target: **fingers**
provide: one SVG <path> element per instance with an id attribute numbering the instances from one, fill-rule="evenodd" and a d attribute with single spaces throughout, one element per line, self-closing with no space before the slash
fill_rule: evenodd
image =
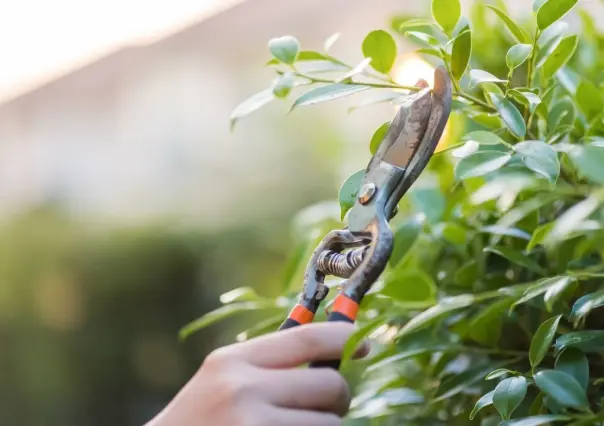
<path id="1" fill-rule="evenodd" d="M 239 351 L 239 355 L 251 364 L 266 368 L 293 368 L 312 361 L 340 359 L 345 344 L 355 329 L 353 324 L 333 322 L 331 323 L 319 323 L 305 325 L 263 336 L 231 347 L 232 351 Z"/>
<path id="2" fill-rule="evenodd" d="M 300 409 L 327 412 L 333 413 L 342 417 L 348 412 L 351 397 L 348 385 L 344 379 L 337 371 L 329 369 L 294 369 L 290 370 L 267 370 L 262 380 L 267 382 L 267 386 L 262 387 L 266 393 L 265 397 L 270 403 L 283 408 Z"/>
<path id="3" fill-rule="evenodd" d="M 291 409 L 276 408 L 271 410 L 271 414 L 267 420 L 268 421 L 261 424 L 264 426 L 342 426 L 342 419 L 334 414 Z"/>

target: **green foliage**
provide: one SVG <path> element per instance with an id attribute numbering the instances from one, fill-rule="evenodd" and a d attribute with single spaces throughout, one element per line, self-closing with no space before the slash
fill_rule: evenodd
<path id="1" fill-rule="evenodd" d="M 577 0 L 535 0 L 532 14 L 520 20 L 510 17 L 502 0 L 492 5 L 476 4 L 462 16 L 458 0 L 433 0 L 431 19 L 394 18 L 391 31 L 417 46 L 417 53 L 433 64 L 445 64 L 454 82 L 454 110 L 450 123 L 451 131 L 442 139 L 439 151 L 399 205 L 400 212 L 392 223 L 396 242 L 391 260 L 371 293 L 364 299 L 359 318 L 359 335 L 378 341 L 368 360 L 343 363 L 343 372 L 355 378 L 355 397 L 350 418 L 371 418 L 372 425 L 406 424 L 489 425 L 535 426 L 552 424 L 595 425 L 604 423 L 604 322 L 600 311 L 604 305 L 604 188 L 604 74 L 604 39 L 587 13 L 580 11 L 585 34 L 572 34 L 563 19 L 577 5 Z M 292 65 L 280 56 L 270 64 L 280 76 L 286 75 L 306 91 L 296 95 L 293 106 L 309 105 L 363 92 L 369 100 L 360 100 L 350 110 L 384 102 L 398 105 L 419 88 L 399 85 L 392 78 L 397 44 L 385 30 L 369 33 L 360 50 L 366 60 L 353 67 L 323 51 L 314 54 L 323 67 L 312 72 L 302 71 L 304 49 Z M 361 170 L 347 179 L 338 194 L 343 218 L 354 202 L 363 177 Z M 246 102 L 235 111 L 237 120 L 272 98 L 266 94 Z M 375 131 L 368 151 L 375 153 L 389 126 L 388 121 Z M 284 308 L 296 302 L 296 292 L 289 292 L 279 301 Z M 308 257 L 300 256 L 299 271 Z"/>

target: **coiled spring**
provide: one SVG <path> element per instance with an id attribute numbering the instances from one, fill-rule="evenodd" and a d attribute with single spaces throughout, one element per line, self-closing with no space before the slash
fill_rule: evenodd
<path id="1" fill-rule="evenodd" d="M 349 278 L 362 262 L 369 246 L 358 248 L 342 254 L 335 251 L 329 250 L 322 252 L 317 262 L 318 269 L 326 275 L 331 275 L 343 278 Z"/>

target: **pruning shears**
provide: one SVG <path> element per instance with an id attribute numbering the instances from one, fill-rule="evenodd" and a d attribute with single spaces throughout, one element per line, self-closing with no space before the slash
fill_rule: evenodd
<path id="1" fill-rule="evenodd" d="M 421 89 L 404 101 L 378 149 L 369 162 L 357 199 L 349 214 L 347 228 L 330 231 L 315 249 L 306 267 L 303 290 L 298 301 L 279 330 L 283 330 L 312 322 L 321 303 L 327 296 L 329 289 L 324 283 L 325 277 L 331 275 L 346 279 L 335 299 L 327 321 L 355 322 L 361 301 L 384 270 L 392 252 L 394 238 L 389 223 L 396 213 L 398 203 L 425 168 L 442 135 L 451 110 L 452 98 L 452 86 L 448 72 L 442 66 L 434 71 L 434 88 L 429 88 L 426 82 L 422 80 L 416 85 Z M 327 367 L 339 369 L 340 360 L 314 362 L 310 367 Z"/>

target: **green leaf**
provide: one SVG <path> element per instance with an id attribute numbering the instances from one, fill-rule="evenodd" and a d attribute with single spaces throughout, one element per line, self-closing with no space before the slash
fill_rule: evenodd
<path id="1" fill-rule="evenodd" d="M 534 231 L 531 239 L 529 243 L 526 248 L 527 252 L 529 252 L 539 245 L 543 244 L 547 237 L 549 233 L 554 227 L 554 223 L 548 223 L 539 227 Z"/>
<path id="2" fill-rule="evenodd" d="M 575 326 L 586 316 L 590 313 L 591 310 L 604 306 L 604 290 L 600 290 L 600 291 L 583 296 L 576 301 L 573 306 L 570 315 L 569 320 L 575 324 Z"/>
<path id="3" fill-rule="evenodd" d="M 565 15 L 577 4 L 578 0 L 548 0 L 540 6 L 537 12 L 537 23 L 540 30 L 544 30 L 552 24 L 560 19 Z"/>
<path id="4" fill-rule="evenodd" d="M 492 366 L 481 366 L 483 367 L 478 367 L 467 370 L 443 380 L 435 395 L 433 402 L 445 400 L 454 396 L 467 389 L 475 383 L 481 380 L 491 367 Z"/>
<path id="5" fill-rule="evenodd" d="M 407 304 L 412 304 L 418 302 L 435 302 L 436 286 L 432 278 L 422 271 L 417 270 L 413 271 L 405 270 L 395 270 L 386 277 L 384 287 L 381 291 L 382 294 L 400 302 Z"/>
<path id="6" fill-rule="evenodd" d="M 438 318 L 442 316 L 460 309 L 470 306 L 474 303 L 475 299 L 472 295 L 460 295 L 443 299 L 436 305 L 426 310 L 415 316 L 402 327 L 398 334 L 399 337 L 420 329 L 428 325 Z"/>
<path id="7" fill-rule="evenodd" d="M 508 51 L 506 57 L 506 62 L 508 67 L 512 70 L 516 69 L 526 61 L 530 56 L 532 52 L 532 44 L 518 44 L 511 47 Z"/>
<path id="8" fill-rule="evenodd" d="M 337 41 L 340 38 L 341 34 L 339 33 L 335 33 L 328 37 L 325 41 L 323 47 L 326 52 L 329 52 L 333 46 Z"/>
<path id="9" fill-rule="evenodd" d="M 507 81 L 499 78 L 485 71 L 481 70 L 474 69 L 470 71 L 470 75 L 473 85 L 477 85 L 488 82 L 497 83 L 507 83 Z"/>
<path id="10" fill-rule="evenodd" d="M 576 280 L 576 278 L 568 276 L 557 276 L 543 279 L 539 281 L 534 285 L 530 287 L 524 292 L 522 296 L 514 305 L 515 306 L 522 304 L 539 296 L 545 293 L 552 287 L 563 286 L 567 285 Z"/>
<path id="11" fill-rule="evenodd" d="M 516 101 L 529 107 L 532 114 L 542 102 L 541 98 L 537 95 L 527 90 L 511 89 L 507 91 L 507 96 L 512 97 Z"/>
<path id="12" fill-rule="evenodd" d="M 403 34 L 406 36 L 421 44 L 426 44 L 432 47 L 440 47 L 440 42 L 436 38 L 429 34 L 423 33 L 416 31 L 408 31 Z"/>
<path id="13" fill-rule="evenodd" d="M 371 58 L 371 65 L 376 71 L 387 74 L 390 71 L 395 61 L 397 54 L 397 47 L 395 42 L 391 35 L 387 32 L 382 30 L 377 30 L 369 33 L 365 38 L 362 44 L 362 49 L 363 53 L 366 58 Z"/>
<path id="14" fill-rule="evenodd" d="M 585 411 L 589 409 L 589 404 L 584 390 L 578 382 L 574 378 L 563 372 L 554 370 L 543 370 L 534 375 L 534 379 L 536 384 L 547 396 L 551 398 L 559 405 L 565 407 L 569 407 Z"/>
<path id="15" fill-rule="evenodd" d="M 560 165 L 556 151 L 549 145 L 542 141 L 525 141 L 519 143 L 514 146 L 515 151 L 520 155 L 526 167 L 538 174 L 544 176 L 551 184 L 555 184 L 560 173 Z"/>
<path id="16" fill-rule="evenodd" d="M 456 37 L 453 43 L 451 58 L 451 71 L 453 76 L 458 82 L 462 78 L 468 66 L 471 55 L 472 45 L 472 39 L 471 32 L 468 28 Z"/>
<path id="17" fill-rule="evenodd" d="M 380 317 L 375 318 L 371 321 L 355 331 L 348 339 L 343 348 L 341 360 L 345 362 L 351 359 L 359 347 L 359 346 L 373 331 L 384 323 L 384 318 Z"/>
<path id="18" fill-rule="evenodd" d="M 432 0 L 432 15 L 434 19 L 441 27 L 445 32 L 450 33 L 454 30 L 461 15 L 461 8 L 459 0 Z"/>
<path id="19" fill-rule="evenodd" d="M 469 325 L 469 337 L 475 341 L 486 346 L 496 346 L 499 340 L 503 323 L 504 312 L 510 307 L 512 300 L 507 297 L 492 304 L 488 307 L 480 311 L 471 321 Z"/>
<path id="20" fill-rule="evenodd" d="M 503 236 L 507 236 L 520 239 L 527 240 L 527 241 L 531 239 L 531 235 L 526 232 L 522 230 L 517 228 L 513 228 L 503 227 L 495 225 L 487 226 L 480 229 L 480 232 L 484 232 L 495 235 Z"/>
<path id="21" fill-rule="evenodd" d="M 470 140 L 461 146 L 451 151 L 451 155 L 456 158 L 465 158 L 477 152 L 480 148 L 480 144 L 474 140 Z"/>
<path id="22" fill-rule="evenodd" d="M 554 339 L 561 318 L 561 314 L 549 319 L 542 323 L 535 333 L 531 342 L 529 353 L 530 364 L 533 369 L 537 367 L 541 363 L 548 351 Z"/>
<path id="23" fill-rule="evenodd" d="M 419 221 L 412 219 L 405 222 L 397 228 L 394 234 L 394 245 L 392 253 L 389 259 L 390 266 L 394 267 L 402 261 L 417 239 L 422 229 L 422 225 Z"/>
<path id="24" fill-rule="evenodd" d="M 547 425 L 553 422 L 560 421 L 567 421 L 571 419 L 570 417 L 562 415 L 538 415 L 540 416 L 535 416 L 518 419 L 510 420 L 500 423 L 500 426 L 536 426 Z"/>
<path id="25" fill-rule="evenodd" d="M 485 378 L 485 380 L 491 380 L 502 377 L 502 376 L 511 374 L 515 374 L 515 373 L 505 368 L 500 368 L 495 370 L 488 374 Z"/>
<path id="26" fill-rule="evenodd" d="M 493 403 L 494 390 L 484 395 L 478 400 L 470 414 L 470 420 L 473 420 L 475 418 L 479 411 Z"/>
<path id="27" fill-rule="evenodd" d="M 591 196 L 567 209 L 563 214 L 559 216 L 545 241 L 545 245 L 551 245 L 563 241 L 571 236 L 578 229 L 580 229 L 585 220 L 595 212 L 600 205 L 599 199 L 595 196 Z"/>
<path id="28" fill-rule="evenodd" d="M 280 98 L 286 98 L 289 94 L 294 86 L 295 82 L 294 75 L 288 72 L 281 75 L 277 78 L 273 84 L 272 88 L 274 95 Z"/>
<path id="29" fill-rule="evenodd" d="M 533 12 L 537 13 L 540 8 L 547 0 L 533 0 Z"/>
<path id="30" fill-rule="evenodd" d="M 268 300 L 259 300 L 259 301 L 236 303 L 229 304 L 221 307 L 204 315 L 198 319 L 184 326 L 179 332 L 179 339 L 184 340 L 194 333 L 219 321 L 227 318 L 233 315 L 248 311 L 255 311 L 263 309 L 277 308 L 279 307 L 274 301 Z"/>
<path id="31" fill-rule="evenodd" d="M 505 145 L 509 145 L 503 139 L 494 133 L 486 131 L 476 131 L 466 134 L 463 138 L 463 140 L 468 141 L 475 141 L 480 144 L 489 145 L 496 145 L 500 144 Z"/>
<path id="32" fill-rule="evenodd" d="M 578 45 L 578 36 L 574 35 L 561 38 L 544 56 L 538 65 L 538 68 L 542 70 L 545 80 L 550 78 L 571 59 Z"/>
<path id="33" fill-rule="evenodd" d="M 295 62 L 298 56 L 300 49 L 300 43 L 295 37 L 291 36 L 282 36 L 284 37 L 274 38 L 270 40 L 268 45 L 273 57 L 277 59 L 283 63 L 291 65 Z"/>
<path id="34" fill-rule="evenodd" d="M 338 99 L 369 89 L 371 87 L 363 85 L 343 84 L 335 83 L 337 84 L 331 84 L 313 89 L 299 97 L 292 106 L 292 110 L 297 107 L 312 105 Z"/>
<path id="35" fill-rule="evenodd" d="M 576 97 L 577 102 L 580 108 L 588 120 L 591 120 L 601 114 L 604 109 L 604 102 L 601 91 L 590 81 L 582 78 L 577 88 Z"/>
<path id="36" fill-rule="evenodd" d="M 266 105 L 272 101 L 275 100 L 275 96 L 271 88 L 258 93 L 254 95 L 247 99 L 236 107 L 233 111 L 230 118 L 230 124 L 231 130 L 233 130 L 238 120 L 245 117 L 255 111 Z"/>
<path id="37" fill-rule="evenodd" d="M 588 353 L 591 352 L 598 353 L 604 350 L 604 331 L 598 330 L 588 330 L 586 331 L 581 331 L 564 334 L 557 339 L 555 343 L 555 346 L 557 353 L 567 348 L 576 348 Z"/>
<path id="38" fill-rule="evenodd" d="M 515 411 L 525 398 L 527 391 L 527 382 L 525 378 L 521 376 L 519 377 L 513 377 L 505 379 L 498 384 L 494 391 L 493 400 L 493 404 L 501 415 L 503 419 L 509 419 L 512 413 Z"/>
<path id="39" fill-rule="evenodd" d="M 347 178 L 340 188 L 338 196 L 341 212 L 341 219 L 343 220 L 346 214 L 355 204 L 360 188 L 365 176 L 365 170 L 363 169 L 354 173 Z"/>
<path id="40" fill-rule="evenodd" d="M 331 61 L 328 57 L 323 54 L 319 52 L 306 50 L 304 51 L 300 51 L 296 59 L 297 62 L 304 61 Z M 283 63 L 275 58 L 273 58 L 265 65 L 278 65 Z"/>
<path id="41" fill-rule="evenodd" d="M 544 301 L 546 308 L 547 312 L 552 312 L 556 303 L 560 298 L 564 296 L 566 289 L 576 281 L 571 281 L 567 282 L 565 281 L 561 281 L 556 284 L 551 286 L 550 286 L 544 295 Z"/>
<path id="42" fill-rule="evenodd" d="M 520 252 L 516 251 L 511 248 L 502 246 L 500 247 L 487 247 L 483 250 L 486 252 L 492 253 L 507 259 L 512 263 L 519 265 L 529 270 L 542 274 L 545 272 L 541 266 L 535 261 L 526 255 Z"/>
<path id="43" fill-rule="evenodd" d="M 493 151 L 484 151 L 482 152 L 477 152 L 459 161 L 455 168 L 455 175 L 457 179 L 462 180 L 474 177 L 483 176 L 491 172 L 498 170 L 509 162 L 512 156 L 509 153 Z"/>
<path id="44" fill-rule="evenodd" d="M 370 144 L 370 152 L 373 156 L 376 153 L 380 145 L 384 139 L 387 133 L 391 123 L 392 122 L 388 121 L 381 125 L 374 133 L 371 139 Z"/>
<path id="45" fill-rule="evenodd" d="M 512 103 L 504 97 L 496 93 L 490 93 L 491 99 L 495 107 L 501 115 L 501 117 L 512 133 L 519 138 L 523 138 L 526 133 L 526 125 L 522 115 Z"/>
<path id="46" fill-rule="evenodd" d="M 581 176 L 585 177 L 594 182 L 604 184 L 604 167 L 601 166 L 604 164 L 604 148 L 596 145 L 588 145 L 584 146 L 577 146 L 568 154 Z"/>
<path id="47" fill-rule="evenodd" d="M 504 12 L 496 7 L 489 5 L 484 5 L 488 8 L 495 12 L 500 19 L 505 23 L 510 32 L 518 43 L 528 43 L 531 41 L 529 35 L 519 26 Z"/>
<path id="48" fill-rule="evenodd" d="M 238 302 L 250 301 L 257 300 L 261 299 L 259 295 L 250 287 L 240 287 L 227 292 L 222 294 L 219 299 L 222 304 L 228 304 Z"/>
<path id="49" fill-rule="evenodd" d="M 584 390 L 587 390 L 589 383 L 589 363 L 585 354 L 576 348 L 570 348 L 563 351 L 556 360 L 555 365 L 555 370 L 564 372 L 575 379 L 580 384 Z"/>

